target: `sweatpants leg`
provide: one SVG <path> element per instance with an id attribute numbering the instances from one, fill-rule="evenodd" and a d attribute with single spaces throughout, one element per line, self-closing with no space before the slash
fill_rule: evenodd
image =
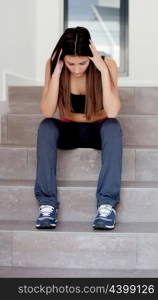
<path id="1" fill-rule="evenodd" d="M 122 169 L 122 130 L 119 121 L 115 118 L 107 118 L 102 122 L 100 126 L 101 148 L 101 168 L 97 185 L 96 197 L 97 199 L 97 207 L 102 204 L 111 204 L 115 209 L 120 200 L 121 173 Z"/>
<path id="2" fill-rule="evenodd" d="M 57 201 L 57 197 L 56 174 L 56 169 L 57 147 L 57 142 L 59 135 L 59 131 L 53 118 L 47 118 L 42 120 L 38 128 L 37 141 L 37 153 L 36 157 L 37 157 L 36 180 L 34 188 L 34 192 L 36 197 L 39 201 L 41 205 L 51 205 L 55 207 L 59 207 L 59 202 Z"/>
<path id="3" fill-rule="evenodd" d="M 57 148 L 62 149 L 73 149 L 77 148 L 77 144 L 76 127 L 74 122 L 67 123 L 55 118 L 44 118 L 41 122 L 38 128 L 37 139 L 37 148 L 36 156 L 37 160 L 36 177 L 34 189 L 34 193 L 37 200 L 39 200 L 40 205 L 51 205 L 55 207 L 59 207 L 59 202 L 57 199 L 57 190 L 56 175 L 57 153 Z"/>

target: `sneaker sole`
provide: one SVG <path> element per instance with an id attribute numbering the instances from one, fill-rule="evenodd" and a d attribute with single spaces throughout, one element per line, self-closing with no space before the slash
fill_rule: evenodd
<path id="1" fill-rule="evenodd" d="M 99 225 L 93 225 L 93 228 L 96 229 L 114 229 L 115 227 L 115 225 L 109 226 L 111 225 L 107 226 L 109 225 L 101 225 L 97 224 Z"/>
<path id="2" fill-rule="evenodd" d="M 41 226 L 40 224 L 40 226 L 36 225 L 36 228 L 39 229 L 55 229 L 56 227 L 56 225 L 45 225 Z"/>
<path id="3" fill-rule="evenodd" d="M 56 224 L 49 224 L 37 225 L 36 223 L 36 228 L 39 229 L 51 229 L 56 228 Z M 57 219 L 56 222 L 57 224 Z"/>

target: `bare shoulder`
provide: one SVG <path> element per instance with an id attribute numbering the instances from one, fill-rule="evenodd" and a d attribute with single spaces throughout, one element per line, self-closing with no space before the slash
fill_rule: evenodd
<path id="1" fill-rule="evenodd" d="M 115 85 L 116 86 L 117 86 L 118 76 L 118 70 L 116 62 L 114 59 L 108 57 L 104 57 L 104 61 L 107 65 L 111 74 L 113 81 Z"/>
<path id="2" fill-rule="evenodd" d="M 106 63 L 107 63 L 109 67 L 113 69 L 117 69 L 117 65 L 115 60 L 112 58 L 108 57 L 104 57 L 105 64 Z"/>

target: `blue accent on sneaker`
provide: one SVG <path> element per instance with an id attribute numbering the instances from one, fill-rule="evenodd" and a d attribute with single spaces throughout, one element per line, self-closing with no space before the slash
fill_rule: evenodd
<path id="1" fill-rule="evenodd" d="M 57 209 L 54 207 L 50 205 L 41 205 L 39 211 L 40 209 L 39 215 L 36 221 L 36 228 L 54 228 L 56 227 L 57 219 Z"/>
<path id="2" fill-rule="evenodd" d="M 114 208 L 111 205 L 107 204 L 103 204 L 98 207 L 98 212 L 92 226 L 93 226 L 94 229 L 113 229 L 115 225 L 115 220 L 116 212 Z"/>

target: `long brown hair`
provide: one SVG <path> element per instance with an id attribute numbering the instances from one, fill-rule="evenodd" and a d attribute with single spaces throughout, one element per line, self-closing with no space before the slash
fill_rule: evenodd
<path id="1" fill-rule="evenodd" d="M 63 59 L 64 55 L 69 55 L 88 56 L 92 57 L 93 55 L 89 47 L 89 40 L 91 37 L 89 31 L 84 27 L 77 27 L 73 28 L 68 28 L 66 29 L 56 45 L 51 55 L 50 65 L 50 70 L 51 76 L 54 71 L 61 48 L 62 48 L 62 53 L 59 59 Z M 85 113 L 87 119 L 91 121 L 91 117 L 99 111 L 103 109 L 102 89 L 101 74 L 99 70 L 95 67 L 94 63 L 90 59 L 90 62 L 86 70 L 86 82 Z M 68 113 L 73 112 L 71 101 L 70 92 L 70 72 L 64 63 L 60 77 L 59 87 L 58 104 L 60 116 L 64 117 Z M 52 55 L 53 57 L 55 50 L 56 53 L 52 61 Z M 101 56 L 103 60 L 105 56 Z"/>

